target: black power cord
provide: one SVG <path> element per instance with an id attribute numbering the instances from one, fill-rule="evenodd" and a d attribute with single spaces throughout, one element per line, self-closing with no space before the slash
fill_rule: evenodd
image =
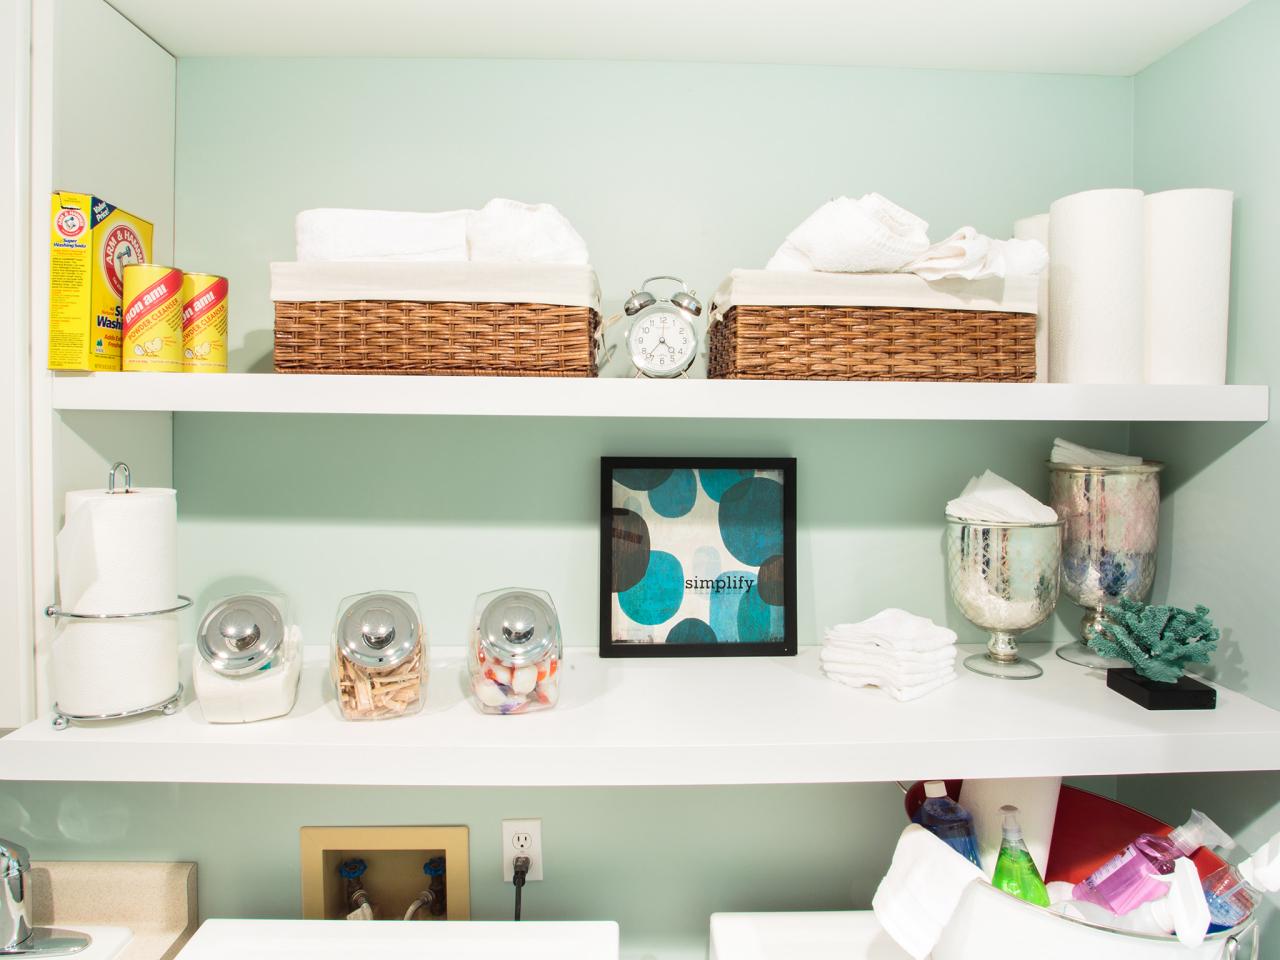
<path id="1" fill-rule="evenodd" d="M 515 889 L 514 921 L 521 921 L 522 892 L 530 867 L 530 858 L 526 856 L 515 856 L 512 861 L 513 871 L 513 882 Z"/>

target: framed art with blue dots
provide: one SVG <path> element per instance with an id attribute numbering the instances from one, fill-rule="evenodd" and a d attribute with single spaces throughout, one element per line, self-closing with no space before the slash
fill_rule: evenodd
<path id="1" fill-rule="evenodd" d="M 601 619 L 600 648 L 601 656 L 772 656 L 796 654 L 795 511 L 796 460 L 789 458 L 666 458 L 604 457 L 601 461 Z"/>

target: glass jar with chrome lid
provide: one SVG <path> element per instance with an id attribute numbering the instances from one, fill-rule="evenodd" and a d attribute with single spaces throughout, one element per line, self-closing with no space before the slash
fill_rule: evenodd
<path id="1" fill-rule="evenodd" d="M 475 604 L 475 627 L 469 648 L 469 668 L 473 701 L 482 712 L 500 714 L 525 713 L 554 706 L 558 699 L 562 653 L 562 639 L 559 621 L 551 596 L 545 591 L 507 587 L 480 595 Z"/>
<path id="2" fill-rule="evenodd" d="M 197 629 L 196 646 L 199 657 L 192 666 L 195 693 L 208 723 L 252 722 L 288 714 L 296 699 L 302 656 L 300 631 L 289 619 L 287 602 L 282 596 L 260 593 L 243 593 L 220 598 L 209 605 Z"/>
<path id="3" fill-rule="evenodd" d="M 387 591 L 361 594 L 345 598 L 340 605 L 334 629 L 331 673 L 342 715 L 349 720 L 381 720 L 418 713 L 425 701 L 425 686 L 428 672 L 426 640 L 416 596 L 412 593 Z"/>

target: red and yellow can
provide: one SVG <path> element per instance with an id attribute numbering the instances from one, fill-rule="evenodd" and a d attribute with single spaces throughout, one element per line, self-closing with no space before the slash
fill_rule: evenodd
<path id="1" fill-rule="evenodd" d="M 122 369 L 126 371 L 177 372 L 182 371 L 182 297 L 183 273 L 176 268 L 141 263 L 124 266 L 123 299 L 124 303 Z"/>
<path id="2" fill-rule="evenodd" d="M 224 277 L 206 274 L 185 273 L 182 285 L 182 371 L 194 373 L 225 373 L 227 368 L 228 300 L 228 280 Z"/>

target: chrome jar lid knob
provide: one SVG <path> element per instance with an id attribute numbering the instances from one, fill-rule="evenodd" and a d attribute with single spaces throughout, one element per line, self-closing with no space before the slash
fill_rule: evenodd
<path id="1" fill-rule="evenodd" d="M 197 631 L 196 646 L 203 660 L 219 673 L 234 676 L 255 672 L 273 661 L 283 644 L 285 631 L 284 615 L 280 607 L 265 596 L 254 594 L 242 594 L 224 598 L 214 603 L 205 615 Z"/>
<path id="2" fill-rule="evenodd" d="M 416 599 L 410 594 L 381 592 L 345 599 L 335 631 L 335 639 L 342 656 L 361 667 L 381 670 L 390 669 L 412 656 L 422 634 L 421 622 L 417 609 Z"/>

